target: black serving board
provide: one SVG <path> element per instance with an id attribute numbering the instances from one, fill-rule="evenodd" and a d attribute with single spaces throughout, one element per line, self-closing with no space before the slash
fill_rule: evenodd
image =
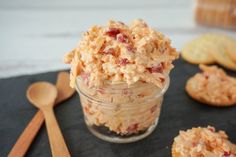
<path id="1" fill-rule="evenodd" d="M 180 59 L 175 62 L 175 67 L 171 74 L 171 81 L 170 86 L 165 96 L 160 118 L 159 123 L 155 131 L 145 139 L 138 142 L 127 144 L 116 144 L 103 141 L 97 138 L 89 132 L 85 125 L 78 95 L 77 94 L 69 100 L 58 106 L 55 110 L 58 121 L 68 147 L 73 157 L 170 157 L 171 147 L 174 138 L 181 129 L 185 130 L 192 127 L 212 125 L 219 129 L 225 130 L 232 142 L 236 143 L 236 106 L 234 107 L 222 108 L 212 107 L 199 103 L 191 99 L 186 93 L 184 89 L 186 81 L 192 75 L 199 71 L 198 67 L 187 63 Z M 23 76 L 4 79 L 0 79 L 0 157 L 6 157 L 10 150 L 25 127 L 31 119 L 37 110 L 27 101 L 25 94 L 27 87 L 32 83 L 36 81 L 48 81 L 55 83 L 56 77 L 58 72 L 51 72 L 40 74 Z M 49 143 L 45 127 L 43 126 L 28 152 L 26 156 L 33 157 L 49 157 L 51 156 Z M 230 74 L 236 76 L 236 73 L 227 71 Z"/>

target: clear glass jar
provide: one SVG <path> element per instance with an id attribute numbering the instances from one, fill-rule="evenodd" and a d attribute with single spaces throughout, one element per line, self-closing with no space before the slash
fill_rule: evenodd
<path id="1" fill-rule="evenodd" d="M 127 143 L 137 141 L 144 138 L 150 134 L 155 128 L 158 122 L 159 117 L 164 93 L 165 93 L 169 85 L 169 77 L 166 76 L 165 83 L 163 90 L 152 84 L 142 82 L 138 82 L 128 87 L 126 83 L 111 84 L 107 84 L 102 88 L 89 88 L 85 82 L 82 78 L 78 77 L 77 79 L 76 88 L 79 94 L 81 103 L 83 110 L 85 121 L 88 128 L 95 136 L 106 141 L 118 143 Z"/>

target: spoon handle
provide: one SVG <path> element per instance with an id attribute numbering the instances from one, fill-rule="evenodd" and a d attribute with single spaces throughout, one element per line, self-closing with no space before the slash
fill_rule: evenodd
<path id="1" fill-rule="evenodd" d="M 8 155 L 8 157 L 14 157 L 19 156 L 17 157 L 22 157 L 25 155 L 31 144 L 34 139 L 39 131 L 44 121 L 44 116 L 41 110 L 38 110 L 37 112 L 28 124 L 20 136 L 17 140 L 15 144 Z M 58 97 L 56 100 L 56 105 L 60 103 L 64 100 L 65 100 L 65 97 Z"/>
<path id="2" fill-rule="evenodd" d="M 50 143 L 51 150 L 52 152 L 52 156 L 55 157 L 70 157 L 70 154 L 66 145 L 63 137 L 57 122 L 53 111 L 52 105 L 48 106 L 46 106 L 42 108 L 42 110 L 44 114 L 47 130 Z"/>
<path id="3" fill-rule="evenodd" d="M 8 157 L 14 157 L 18 156 L 19 157 L 23 157 L 26 153 L 33 140 L 37 134 L 41 127 L 44 121 L 44 117 L 42 111 L 39 110 L 35 115 L 32 120 L 28 123 L 27 127 L 25 128 L 23 132 L 20 136 L 15 144 L 8 155 Z"/>

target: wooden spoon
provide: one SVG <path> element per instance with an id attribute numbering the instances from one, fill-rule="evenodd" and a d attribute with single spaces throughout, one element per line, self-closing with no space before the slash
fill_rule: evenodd
<path id="1" fill-rule="evenodd" d="M 8 157 L 22 157 L 25 155 L 31 144 L 34 139 L 39 131 L 44 121 L 44 117 L 42 112 L 39 110 L 28 124 L 27 126 L 22 133 L 13 147 L 8 155 Z M 58 93 L 56 100 L 56 105 L 59 104 L 64 101 L 71 97 L 75 92 L 75 90 L 70 87 L 69 84 L 70 81 L 68 72 L 59 72 L 57 79 L 56 86 Z"/>
<path id="2" fill-rule="evenodd" d="M 28 88 L 27 93 L 27 97 L 31 103 L 37 107 L 43 112 L 45 119 L 47 130 L 51 148 L 52 154 L 53 157 L 69 157 L 70 155 L 68 150 L 61 132 L 57 122 L 54 114 L 53 109 L 54 102 L 57 96 L 57 90 L 55 86 L 50 83 L 46 82 L 38 82 L 33 84 Z"/>

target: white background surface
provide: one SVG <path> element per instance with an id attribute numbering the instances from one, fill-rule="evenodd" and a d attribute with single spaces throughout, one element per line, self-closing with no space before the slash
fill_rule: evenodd
<path id="1" fill-rule="evenodd" d="M 19 75 L 35 73 L 54 70 L 69 67 L 62 62 L 63 57 L 65 53 L 73 49 L 77 44 L 82 33 L 87 30 L 90 26 L 96 24 L 105 25 L 108 20 L 111 19 L 127 22 L 137 18 L 142 18 L 151 26 L 169 36 L 172 40 L 173 46 L 180 50 L 185 42 L 203 33 L 210 32 L 223 32 L 236 38 L 236 32 L 218 29 L 208 28 L 195 25 L 193 18 L 193 0 L 180 0 L 176 1 L 172 0 L 99 0 L 73 0 L 69 1 L 65 0 L 17 0 L 13 1 L 7 0 L 0 0 L 0 77 L 2 78 Z"/>

